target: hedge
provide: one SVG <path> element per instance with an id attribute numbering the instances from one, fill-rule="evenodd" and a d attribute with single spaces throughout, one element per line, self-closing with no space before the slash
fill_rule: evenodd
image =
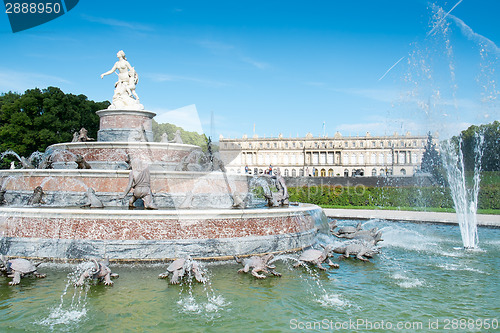
<path id="1" fill-rule="evenodd" d="M 441 187 L 367 187 L 362 185 L 358 185 L 354 187 L 332 186 L 315 186 L 293 187 L 288 188 L 290 196 L 290 201 L 294 201 L 324 205 L 355 206 L 401 207 L 453 208 L 453 202 L 449 188 Z M 487 185 L 480 188 L 478 209 L 500 209 L 500 185 Z"/>

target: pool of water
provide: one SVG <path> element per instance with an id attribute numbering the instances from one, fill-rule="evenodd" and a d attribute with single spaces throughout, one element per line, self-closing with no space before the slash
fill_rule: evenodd
<path id="1" fill-rule="evenodd" d="M 300 329 L 310 330 L 388 332 L 480 331 L 490 324 L 488 331 L 498 331 L 500 316 L 500 280 L 499 276 L 500 229 L 479 228 L 480 250 L 466 251 L 461 248 L 460 232 L 457 226 L 399 223 L 374 220 L 364 222 L 364 228 L 380 227 L 384 235 L 380 253 L 368 263 L 352 259 L 339 261 L 340 268 L 323 271 L 313 268 L 293 268 L 293 255 L 282 255 L 274 262 L 283 276 L 258 280 L 247 274 L 238 274 L 239 265 L 234 262 L 203 263 L 210 275 L 207 284 L 187 283 L 170 286 L 166 280 L 158 279 L 158 274 L 164 272 L 167 265 L 111 265 L 112 271 L 121 274 L 112 287 L 91 282 L 81 287 L 73 287 L 80 266 L 65 264 L 41 264 L 39 271 L 48 275 L 45 279 L 24 278 L 18 286 L 9 287 L 7 278 L 0 277 L 0 331 L 17 332 L 67 331 L 146 332 L 177 332 L 292 331 Z M 338 239 L 321 236 L 318 241 L 324 243 L 333 242 L 340 243 Z M 357 221 L 339 221 L 338 224 L 355 225 Z"/>

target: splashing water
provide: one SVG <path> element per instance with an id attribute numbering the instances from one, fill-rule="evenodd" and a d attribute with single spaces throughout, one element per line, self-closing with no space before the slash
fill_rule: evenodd
<path id="1" fill-rule="evenodd" d="M 472 188 L 467 188 L 463 151 L 463 142 L 461 136 L 456 146 L 449 141 L 444 144 L 442 156 L 447 175 L 452 197 L 457 215 L 463 242 L 464 249 L 474 249 L 478 246 L 477 223 L 477 209 L 480 179 L 481 165 L 481 160 L 483 152 L 482 148 L 484 141 L 484 135 L 476 135 L 475 140 L 476 144 L 474 148 L 475 157 L 473 181 Z"/>
<path id="2" fill-rule="evenodd" d="M 87 294 L 91 286 L 87 285 L 81 288 L 74 288 L 73 286 L 79 275 L 88 263 L 83 264 L 85 265 L 79 265 L 77 270 L 68 274 L 68 280 L 64 290 L 60 298 L 60 304 L 57 306 L 51 309 L 49 315 L 44 319 L 38 322 L 38 324 L 49 327 L 52 331 L 57 327 L 65 327 L 74 325 L 86 318 L 87 312 L 86 306 L 87 300 Z M 69 304 L 65 304 L 65 298 L 68 294 L 68 289 L 73 289 L 73 295 L 71 296 L 71 300 Z"/>

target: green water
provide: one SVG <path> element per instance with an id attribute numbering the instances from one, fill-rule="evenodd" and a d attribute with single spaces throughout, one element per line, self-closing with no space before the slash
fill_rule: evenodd
<path id="1" fill-rule="evenodd" d="M 171 285 L 156 276 L 165 270 L 166 265 L 113 265 L 112 271 L 121 274 L 112 287 L 91 283 L 79 288 L 73 286 L 75 265 L 42 264 L 39 270 L 48 275 L 46 279 L 24 278 L 19 286 L 8 286 L 8 278 L 0 278 L 0 332 L 167 332 L 227 332 L 242 331 L 275 332 L 305 330 L 357 332 L 460 332 L 498 331 L 500 317 L 500 280 L 499 275 L 500 229 L 479 229 L 480 251 L 465 251 L 460 249 L 461 243 L 458 227 L 368 221 L 363 228 L 380 227 L 384 233 L 381 251 L 369 264 L 352 259 L 340 261 L 340 269 L 320 272 L 316 269 L 292 268 L 293 260 L 284 258 L 275 262 L 277 269 L 283 276 L 258 280 L 247 274 L 238 274 L 239 265 L 233 262 L 204 264 L 210 275 L 208 284 L 190 283 Z M 337 242 L 337 239 L 322 237 L 321 242 Z M 343 223 L 356 224 L 355 220 Z"/>

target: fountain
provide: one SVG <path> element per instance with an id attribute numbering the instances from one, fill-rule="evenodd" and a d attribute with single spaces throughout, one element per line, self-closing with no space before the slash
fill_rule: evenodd
<path id="1" fill-rule="evenodd" d="M 200 164 L 201 147 L 176 142 L 152 142 L 152 120 L 155 114 L 144 109 L 135 91 L 138 75 L 120 50 L 117 55 L 118 60 L 110 71 L 103 73 L 101 77 L 119 71 L 112 103 L 108 109 L 99 111 L 100 128 L 96 142 L 88 138 L 84 129 L 75 134 L 73 142 L 51 145 L 41 159 L 52 169 L 25 168 L 0 171 L 0 182 L 5 204 L 0 207 L 1 253 L 8 256 L 65 260 L 106 257 L 116 261 L 157 261 L 190 255 L 194 258 L 221 259 L 273 252 L 296 251 L 312 244 L 318 231 L 327 231 L 326 218 L 321 208 L 313 205 L 285 206 L 272 209 L 257 205 L 247 205 L 239 197 L 246 197 L 250 191 L 251 176 L 243 175 L 227 175 L 219 159 L 214 156 Z M 26 205 L 36 187 L 41 187 L 40 198 L 31 205 Z M 146 207 L 153 210 L 143 209 L 133 201 L 141 198 Z M 138 188 L 147 189 L 149 197 L 138 194 Z M 142 178 L 141 184 L 137 184 L 139 172 L 148 169 Z M 127 201 L 127 182 L 134 200 Z M 86 195 L 94 198 L 95 206 L 85 201 Z M 82 207 L 105 207 L 86 209 Z"/>
<path id="2" fill-rule="evenodd" d="M 431 4 L 432 14 L 430 21 L 430 31 L 426 34 L 425 44 L 412 43 L 414 48 L 407 58 L 409 67 L 403 78 L 410 87 L 405 93 L 405 97 L 412 109 L 413 122 L 424 124 L 425 130 L 440 133 L 445 139 L 455 135 L 459 128 L 451 128 L 449 124 L 458 123 L 463 130 L 464 117 L 472 112 L 484 111 L 484 114 L 476 114 L 481 121 L 488 120 L 496 107 L 495 102 L 499 94 L 497 89 L 493 64 L 496 60 L 497 46 L 490 40 L 473 32 L 463 21 L 449 13 L 462 1 L 460 1 L 448 12 L 436 4 Z M 471 182 L 467 181 L 461 137 L 456 143 L 451 139 L 444 140 L 440 150 L 440 154 L 456 212 L 462 238 L 463 247 L 467 249 L 478 248 L 477 220 L 476 216 L 480 181 L 484 137 L 480 135 L 475 138 L 473 175 Z M 458 96 L 460 89 L 457 78 L 464 74 L 459 72 L 454 49 L 460 46 L 452 44 L 453 22 L 468 39 L 472 40 L 474 45 L 471 49 L 477 49 L 479 61 L 479 73 L 474 79 L 468 78 L 469 82 L 477 82 L 481 90 L 481 106 L 474 105 L 474 110 L 467 110 L 467 105 L 460 105 L 461 101 L 471 96 Z"/>
<path id="3" fill-rule="evenodd" d="M 462 138 L 458 138 L 459 142 L 455 145 L 450 140 L 446 142 L 443 147 L 442 156 L 444 166 L 447 171 L 448 180 L 461 232 L 464 248 L 469 249 L 474 249 L 478 246 L 477 223 L 477 210 L 479 190 L 481 167 L 482 148 L 484 141 L 484 136 L 476 135 L 475 155 L 474 172 L 472 182 L 472 188 L 468 188 L 465 171 Z"/>

